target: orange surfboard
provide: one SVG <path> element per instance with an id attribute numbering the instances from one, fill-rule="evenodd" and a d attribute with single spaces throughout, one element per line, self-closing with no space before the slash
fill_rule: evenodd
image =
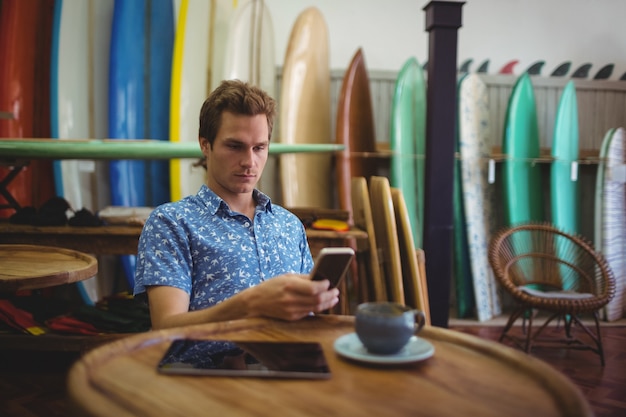
<path id="1" fill-rule="evenodd" d="M 33 138 L 35 70 L 37 31 L 32 29 L 37 27 L 38 21 L 38 2 L 14 1 L 3 1 L 0 16 L 0 81 L 0 111 L 7 112 L 12 115 L 12 119 L 0 119 L 0 138 Z M 33 180 L 33 166 L 26 166 L 21 171 L 6 187 L 8 192 L 20 206 L 29 206 L 34 204 L 32 188 Z M 10 199 L 0 195 L 0 218 L 8 218 L 15 212 L 15 208 L 6 208 Z M 11 168 L 0 167 L 0 181 L 5 179 L 10 174 Z"/>

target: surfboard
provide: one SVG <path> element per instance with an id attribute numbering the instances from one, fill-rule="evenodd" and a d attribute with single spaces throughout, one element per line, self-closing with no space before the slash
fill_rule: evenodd
<path id="1" fill-rule="evenodd" d="M 299 14 L 292 28 L 284 60 L 281 93 L 279 101 L 280 143 L 331 143 L 329 46 L 327 26 L 323 16 L 317 7 L 309 7 Z M 326 154 L 292 154 L 281 156 L 279 162 L 283 205 L 290 207 L 314 207 L 331 208 L 333 204 L 331 199 L 332 193 L 330 185 L 332 181 L 331 165 L 332 155 Z"/>
<path id="2" fill-rule="evenodd" d="M 470 74 L 461 81 L 459 92 L 459 139 L 460 167 L 462 186 L 462 195 L 467 241 L 476 311 L 479 320 L 484 321 L 502 313 L 497 284 L 488 260 L 488 248 L 493 230 L 493 210 L 495 206 L 493 186 L 488 183 L 488 162 L 490 154 L 489 141 L 490 134 L 488 89 L 481 77 L 476 74 Z"/>
<path id="3" fill-rule="evenodd" d="M 399 247 L 399 251 L 401 262 L 403 284 L 404 300 L 405 304 L 419 310 L 424 311 L 427 316 L 430 316 L 427 310 L 428 304 L 426 301 L 428 294 L 422 286 L 422 282 L 420 278 L 420 268 L 418 263 L 418 259 L 413 239 L 409 215 L 404 197 L 401 190 L 397 188 L 391 188 L 391 195 L 393 204 Z"/>
<path id="4" fill-rule="evenodd" d="M 508 102 L 505 119 L 503 139 L 503 152 L 506 156 L 503 163 L 504 207 L 505 220 L 506 226 L 531 221 L 543 221 L 543 199 L 541 185 L 541 173 L 539 165 L 533 161 L 540 156 L 538 123 L 537 119 L 535 97 L 529 74 L 524 74 L 517 79 Z"/>
<path id="5" fill-rule="evenodd" d="M 457 126 L 455 130 L 455 153 L 456 153 L 453 176 L 453 254 L 454 290 L 457 318 L 465 318 L 475 315 L 475 305 L 472 274 L 470 266 L 469 252 L 465 216 L 465 211 L 463 197 L 463 188 L 461 168 L 460 143 L 459 137 L 460 111 L 460 85 L 467 75 L 462 75 L 457 82 Z"/>
<path id="6" fill-rule="evenodd" d="M 595 210 L 595 248 L 603 253 L 616 278 L 616 290 L 614 298 L 610 301 L 604 309 L 604 315 L 607 320 L 612 321 L 622 318 L 626 309 L 626 201 L 624 197 L 626 193 L 626 132 L 623 127 L 609 130 L 605 136 L 601 146 L 596 187 Z"/>
<path id="7" fill-rule="evenodd" d="M 336 143 L 344 146 L 344 150 L 336 155 L 337 200 L 341 209 L 353 213 L 350 190 L 352 178 L 361 176 L 367 180 L 376 173 L 375 161 L 365 155 L 369 153 L 374 153 L 376 149 L 374 122 L 369 80 L 365 58 L 362 50 L 360 47 L 353 56 L 343 78 L 338 100 L 336 119 Z"/>
<path id="8" fill-rule="evenodd" d="M 422 247 L 423 229 L 424 161 L 416 156 L 425 154 L 426 102 L 426 86 L 423 71 L 416 58 L 412 57 L 405 62 L 396 79 L 393 93 L 391 111 L 390 146 L 392 153 L 390 169 L 390 186 L 400 189 L 405 200 L 414 244 L 418 247 Z"/>
<path id="9" fill-rule="evenodd" d="M 236 9 L 231 19 L 228 31 L 223 73 L 225 79 L 239 79 L 260 87 L 274 97 L 276 89 L 276 68 L 274 48 L 274 36 L 273 23 L 269 8 L 264 0 L 251 0 Z M 276 158 L 270 157 L 267 161 L 261 178 L 258 184 L 258 188 L 269 196 L 277 195 L 276 187 L 278 183 L 276 168 Z M 272 136 L 277 136 L 275 128 Z"/>
<path id="10" fill-rule="evenodd" d="M 209 92 L 217 87 L 221 81 L 228 78 L 226 61 L 232 52 L 229 45 L 230 39 L 230 32 L 233 25 L 234 17 L 235 13 L 241 8 L 248 5 L 251 0 L 240 0 L 236 1 L 228 0 L 211 0 L 209 40 Z M 268 8 L 265 0 L 253 0 L 256 1 L 263 1 L 264 7 Z M 275 74 L 275 61 L 273 61 L 273 71 Z M 275 91 L 269 91 L 274 97 Z M 264 32 L 267 28 L 260 30 Z M 247 41 L 254 42 L 252 39 Z"/>
<path id="11" fill-rule="evenodd" d="M 379 255 L 370 197 L 367 181 L 364 177 L 354 177 L 351 181 L 351 196 L 353 211 L 353 217 L 354 225 L 362 230 L 366 231 L 368 235 L 367 241 L 357 240 L 357 260 L 361 265 L 359 270 L 364 272 L 359 274 L 359 279 L 362 286 L 366 287 L 366 291 L 358 291 L 365 294 L 364 300 L 371 301 L 387 301 L 387 295 L 386 285 L 384 279 L 384 272 L 381 270 L 382 264 L 379 260 Z"/>
<path id="12" fill-rule="evenodd" d="M 370 198 L 375 231 L 378 248 L 382 255 L 384 275 L 388 300 L 402 304 L 406 303 L 405 302 L 403 283 L 402 267 L 399 243 L 391 190 L 388 178 L 379 176 L 372 176 L 370 179 Z"/>
<path id="13" fill-rule="evenodd" d="M 209 88 L 209 63 L 210 27 L 212 2 L 203 0 L 181 0 L 177 18 L 173 54 L 171 80 L 170 119 L 170 141 L 198 143 L 198 116 L 202 105 L 208 94 Z M 171 200 L 176 201 L 188 195 L 196 194 L 201 186 L 205 183 L 206 171 L 204 167 L 197 165 L 198 160 L 188 159 L 175 159 L 170 162 L 170 174 Z"/>
<path id="14" fill-rule="evenodd" d="M 88 34 L 89 16 L 88 2 L 80 0 L 57 0 L 55 4 L 51 69 L 51 137 L 57 139 L 81 139 L 90 137 L 89 97 L 90 91 L 89 38 Z M 95 163 L 91 160 L 65 160 L 54 162 L 55 189 L 58 195 L 66 199 L 74 210 L 85 208 L 93 212 L 97 209 L 93 191 L 95 182 Z"/>
<path id="15" fill-rule="evenodd" d="M 54 0 L 41 0 L 38 12 L 36 33 L 35 79 L 34 118 L 33 133 L 34 137 L 50 139 L 51 135 L 50 130 L 50 81 L 51 43 L 54 9 Z M 55 196 L 53 172 L 53 162 L 49 160 L 32 161 L 33 171 L 33 202 L 36 207 L 40 207 L 46 202 Z"/>
<path id="16" fill-rule="evenodd" d="M 79 139 L 90 137 L 92 130 L 90 125 L 94 119 L 89 115 L 90 109 L 91 89 L 90 40 L 89 32 L 90 14 L 89 3 L 81 0 L 56 0 L 54 6 L 50 74 L 51 93 L 50 98 L 50 109 L 51 137 L 55 139 Z M 86 209 L 95 212 L 98 208 L 95 194 L 96 180 L 94 160 L 59 160 L 54 162 L 54 177 L 56 194 L 64 198 L 74 210 Z M 94 277 L 78 283 L 76 287 L 83 301 L 89 305 L 94 305 L 100 298 L 98 279 Z"/>
<path id="17" fill-rule="evenodd" d="M 551 212 L 552 224 L 568 233 L 579 234 L 579 212 L 578 183 L 577 179 L 572 179 L 572 164 L 577 162 L 579 153 L 579 132 L 577 99 L 574 81 L 570 80 L 566 85 L 561 95 L 556 114 L 551 154 L 554 159 L 551 165 Z"/>
<path id="18" fill-rule="evenodd" d="M 148 68 L 146 75 L 145 87 L 147 94 L 145 101 L 147 124 L 146 137 L 162 141 L 169 141 L 169 129 L 171 68 L 174 38 L 174 10 L 172 0 L 148 0 L 149 9 L 147 13 L 146 44 Z M 170 200 L 170 186 L 169 161 L 161 160 L 146 161 L 147 180 L 146 193 L 146 205 L 155 207 Z"/>
<path id="19" fill-rule="evenodd" d="M 145 86 L 144 82 L 146 37 L 146 2 L 115 2 L 112 24 L 109 75 L 109 137 L 115 139 L 136 139 L 145 137 Z M 112 205 L 133 207 L 146 205 L 146 165 L 144 161 L 136 160 L 116 160 L 109 163 L 109 179 Z M 135 256 L 122 256 L 122 265 L 130 288 L 134 287 Z"/>
<path id="20" fill-rule="evenodd" d="M 34 104 L 34 86 L 36 39 L 37 18 L 39 3 L 35 2 L 14 1 L 2 3 L 0 18 L 0 83 L 3 87 L 0 97 L 0 111 L 7 112 L 13 116 L 9 119 L 0 119 L 0 138 L 28 138 L 33 136 Z M 32 190 L 33 180 L 33 168 L 27 165 L 6 185 L 6 190 L 16 201 L 21 206 L 31 206 L 34 202 Z M 7 218 L 15 213 L 15 208 L 7 208 L 9 201 L 5 196 L 0 195 L 0 218 Z M 0 180 L 4 180 L 11 172 L 10 168 L 0 167 Z"/>

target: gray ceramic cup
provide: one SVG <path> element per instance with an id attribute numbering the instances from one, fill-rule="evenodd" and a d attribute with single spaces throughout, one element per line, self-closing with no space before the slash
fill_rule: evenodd
<path id="1" fill-rule="evenodd" d="M 360 341 L 371 354 L 394 354 L 400 352 L 407 344 L 412 336 L 418 333 L 423 327 L 425 323 L 425 316 L 423 312 L 397 303 L 389 302 L 370 302 L 357 305 L 355 324 L 355 331 Z"/>

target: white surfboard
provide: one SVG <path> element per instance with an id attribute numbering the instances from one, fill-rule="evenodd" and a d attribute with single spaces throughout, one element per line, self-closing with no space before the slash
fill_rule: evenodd
<path id="1" fill-rule="evenodd" d="M 58 30 L 58 43 L 57 56 L 52 58 L 56 65 L 51 82 L 56 93 L 51 104 L 53 114 L 52 127 L 52 136 L 61 139 L 87 139 L 91 133 L 89 112 L 90 94 L 90 78 L 89 51 L 89 3 L 81 0 L 63 0 Z M 64 160 L 56 163 L 55 172 L 57 179 L 57 192 L 66 199 L 74 210 L 85 208 L 92 211 L 97 208 L 94 197 L 95 173 L 95 162 L 88 160 Z"/>
<path id="2" fill-rule="evenodd" d="M 502 313 L 494 275 L 488 261 L 488 246 L 492 231 L 493 188 L 488 182 L 489 134 L 489 108 L 487 87 L 478 74 L 469 74 L 462 80 L 459 95 L 459 136 L 463 197 L 471 267 L 478 320 L 483 321 Z"/>
<path id="3" fill-rule="evenodd" d="M 615 296 L 604 309 L 605 318 L 609 321 L 614 321 L 622 318 L 626 309 L 626 190 L 626 131 L 622 128 L 612 129 L 606 134 L 601 147 L 596 188 L 595 225 L 595 243 L 596 249 L 603 253 L 616 278 L 616 291 Z"/>
<path id="4" fill-rule="evenodd" d="M 225 79 L 237 79 L 248 82 L 261 88 L 275 98 L 276 80 L 273 24 L 269 8 L 264 0 L 250 0 L 242 4 L 240 4 L 233 14 L 229 25 L 224 58 L 224 68 L 223 73 Z M 276 157 L 270 156 L 267 162 L 258 186 L 260 190 L 272 197 L 276 195 Z M 274 137 L 277 129 L 274 125 Z"/>
<path id="5" fill-rule="evenodd" d="M 175 10 L 177 17 L 172 69 L 170 124 L 170 141 L 179 142 L 198 142 L 198 120 L 200 109 L 209 92 L 209 63 L 210 27 L 212 2 L 204 0 L 181 0 L 179 7 L 175 3 Z M 170 164 L 171 188 L 171 198 L 173 202 L 189 195 L 196 194 L 200 187 L 205 183 L 206 171 L 203 166 L 194 166 L 198 160 L 190 159 L 172 160 Z"/>

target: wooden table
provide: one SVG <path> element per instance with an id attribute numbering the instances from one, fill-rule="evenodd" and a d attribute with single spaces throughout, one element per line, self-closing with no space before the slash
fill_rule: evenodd
<path id="1" fill-rule="evenodd" d="M 267 319 L 248 319 L 143 333 L 119 340 L 92 350 L 73 365 L 68 377 L 69 400 L 75 415 L 111 417 L 136 416 L 321 416 L 508 416 L 591 416 L 590 406 L 572 382 L 542 361 L 502 345 L 450 330 L 432 327 L 425 328 L 421 335 L 435 346 L 434 356 L 422 362 L 392 367 L 365 365 L 340 358 L 333 350 L 333 343 L 340 336 L 353 331 L 354 322 L 352 316 L 316 316 L 296 322 L 286 322 Z M 183 376 L 168 376 L 156 373 L 156 365 L 173 339 L 186 337 L 204 339 L 317 341 L 322 345 L 332 372 L 330 380 L 295 380 Z"/>
<path id="2" fill-rule="evenodd" d="M 93 277 L 97 272 L 97 260 L 92 256 L 73 250 L 48 246 L 9 244 L 0 244 L 0 292 L 14 292 L 20 290 L 37 289 L 59 285 L 72 283 Z"/>

